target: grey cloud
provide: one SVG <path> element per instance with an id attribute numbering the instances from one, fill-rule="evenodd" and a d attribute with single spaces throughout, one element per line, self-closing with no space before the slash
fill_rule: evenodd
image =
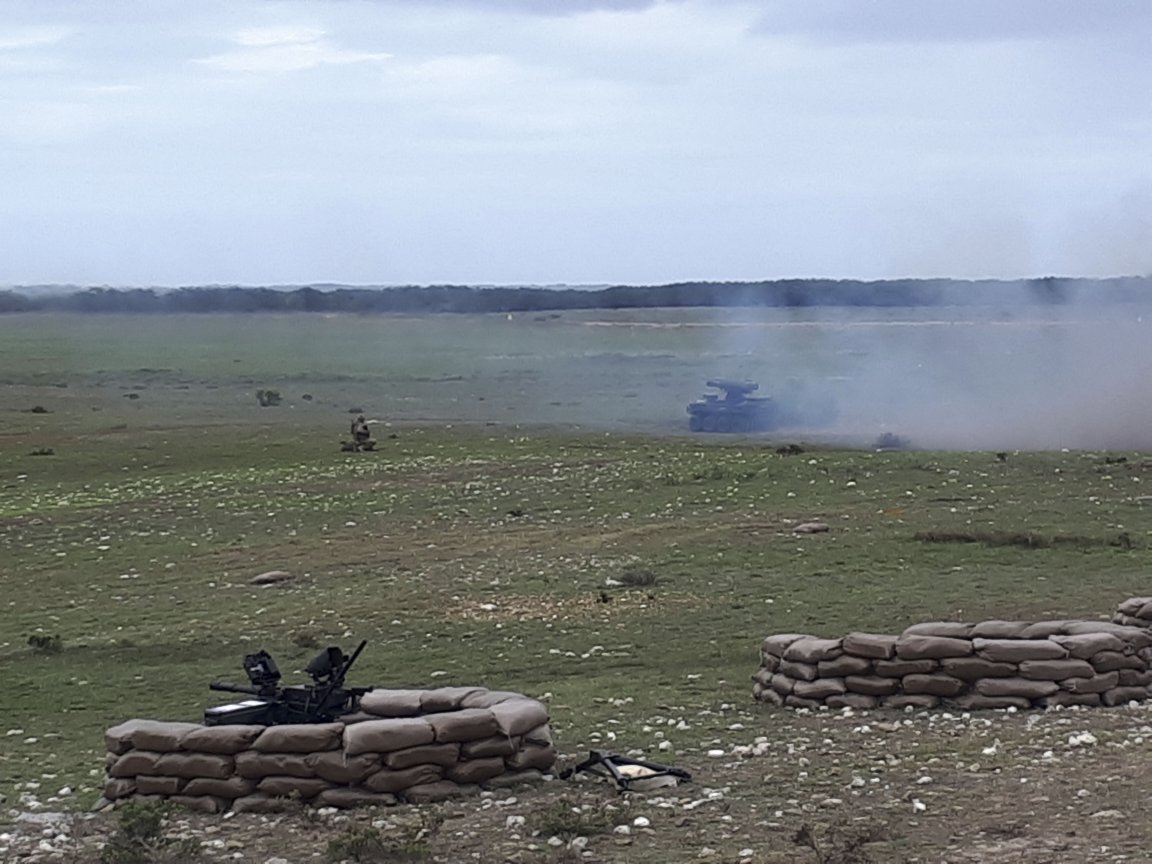
<path id="1" fill-rule="evenodd" d="M 795 1 L 770 3 L 754 30 L 762 34 L 809 37 L 814 40 L 835 43 L 965 42 L 1076 38 L 1107 34 L 1132 36 L 1152 30 L 1152 5 L 1142 0 L 1116 0 L 1094 3 L 1075 0 L 966 0 L 962 2 L 929 2 L 925 0 L 813 0 Z"/>

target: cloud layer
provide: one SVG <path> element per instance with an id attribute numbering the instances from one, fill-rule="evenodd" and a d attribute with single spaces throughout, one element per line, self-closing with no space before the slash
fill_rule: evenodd
<path id="1" fill-rule="evenodd" d="M 791 277 L 1097 275 L 1152 272 L 1147 236 L 1152 220 L 1152 120 L 1145 98 L 1152 80 L 1152 7 L 1132 1 L 924 4 L 913 0 L 794 0 L 790 2 L 441 0 L 410 2 L 205 2 L 107 3 L 11 1 L 0 34 L 0 219 L 13 244 L 0 263 L 0 284 L 67 282 L 103 284 L 541 282 L 595 283 Z"/>

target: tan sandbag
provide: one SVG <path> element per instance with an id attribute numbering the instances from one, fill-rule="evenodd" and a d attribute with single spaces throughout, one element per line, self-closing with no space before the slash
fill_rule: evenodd
<path id="1" fill-rule="evenodd" d="M 1143 619 L 1132 616 L 1116 613 L 1111 619 L 1113 623 L 1129 627 L 1145 627 L 1152 623 Z"/>
<path id="2" fill-rule="evenodd" d="M 811 681 L 815 680 L 819 675 L 818 669 L 816 665 L 795 661 L 783 660 L 778 667 L 778 674 L 784 675 L 796 680 Z"/>
<path id="3" fill-rule="evenodd" d="M 144 719 L 131 719 L 106 730 L 104 735 L 106 750 L 121 756 L 134 747 L 132 738 L 135 733 L 142 730 L 165 725 L 159 721 Z"/>
<path id="4" fill-rule="evenodd" d="M 346 726 L 377 719 L 381 719 L 380 715 L 374 714 L 364 711 L 356 711 L 339 715 L 339 721 Z"/>
<path id="5" fill-rule="evenodd" d="M 361 697 L 359 707 L 361 711 L 387 718 L 408 717 L 413 717 L 421 714 L 421 699 L 425 691 L 414 689 L 391 690 L 375 689 Z"/>
<path id="6" fill-rule="evenodd" d="M 182 722 L 159 722 L 141 725 L 131 733 L 131 741 L 134 749 L 148 750 L 161 753 L 178 752 L 181 748 L 181 739 L 187 734 L 193 731 L 204 728 L 198 724 Z"/>
<path id="7" fill-rule="evenodd" d="M 926 622 L 912 625 L 904 630 L 900 635 L 901 638 L 913 636 L 925 636 L 951 638 L 965 640 L 970 638 L 974 624 L 966 622 Z"/>
<path id="8" fill-rule="evenodd" d="M 231 811 L 235 813 L 255 813 L 264 814 L 284 812 L 294 805 L 287 799 L 260 793 L 255 793 L 237 799 L 232 803 Z"/>
<path id="9" fill-rule="evenodd" d="M 1117 687 L 1100 693 L 1103 705 L 1109 707 L 1124 705 L 1132 701 L 1142 702 L 1148 699 L 1148 690 L 1144 687 Z"/>
<path id="10" fill-rule="evenodd" d="M 460 686 L 454 687 L 445 687 L 424 691 L 421 697 L 421 710 L 423 714 L 446 712 L 454 712 L 461 709 L 461 703 L 466 697 L 483 693 L 485 688 Z"/>
<path id="11" fill-rule="evenodd" d="M 1126 614 L 1130 614 L 1137 619 L 1147 623 L 1152 623 L 1152 598 L 1149 598 L 1135 613 L 1123 613 Z"/>
<path id="12" fill-rule="evenodd" d="M 443 777 L 443 766 L 424 764 L 400 770 L 385 769 L 375 772 L 367 777 L 362 784 L 365 788 L 375 792 L 395 793 L 410 787 L 435 782 Z"/>
<path id="13" fill-rule="evenodd" d="M 1070 635 L 1105 632 L 1113 634 L 1132 646 L 1135 651 L 1152 646 L 1152 631 L 1143 628 L 1129 627 L 1101 621 L 1068 622 L 1063 629 L 1063 633 Z"/>
<path id="14" fill-rule="evenodd" d="M 103 796 L 111 801 L 129 797 L 135 794 L 136 790 L 135 780 L 128 778 L 119 778 L 109 777 L 104 782 L 102 790 Z"/>
<path id="15" fill-rule="evenodd" d="M 753 677 L 753 681 L 760 685 L 762 687 L 770 687 L 771 678 L 774 672 L 762 667 L 758 669 L 756 674 Z"/>
<path id="16" fill-rule="evenodd" d="M 800 639 L 809 638 L 814 638 L 807 634 L 803 634 L 788 633 L 768 636 L 762 641 L 761 648 L 761 652 L 774 655 L 782 658 L 786 650 L 792 643 Z"/>
<path id="17" fill-rule="evenodd" d="M 973 642 L 967 639 L 932 635 L 909 634 L 900 636 L 896 644 L 896 656 L 903 660 L 936 659 L 965 656 L 973 654 Z"/>
<path id="18" fill-rule="evenodd" d="M 1007 639 L 1016 639 L 1025 638 L 1022 634 L 1036 622 L 999 620 L 986 620 L 973 625 L 970 635 L 974 638 Z"/>
<path id="19" fill-rule="evenodd" d="M 544 724 L 525 733 L 522 737 L 524 743 L 529 743 L 547 746 L 553 745 L 554 740 L 551 728 L 548 724 Z"/>
<path id="20" fill-rule="evenodd" d="M 236 775 L 226 779 L 202 778 L 195 778 L 188 781 L 183 791 L 186 795 L 204 795 L 231 800 L 252 794 L 256 789 L 256 782 Z"/>
<path id="21" fill-rule="evenodd" d="M 501 706 L 496 706 L 491 709 L 463 709 L 446 713 L 428 715 L 427 720 L 434 730 L 434 740 L 438 743 L 470 741 L 493 736 L 500 732 L 499 722 L 492 712 Z"/>
<path id="22" fill-rule="evenodd" d="M 227 755 L 184 752 L 186 753 L 164 753 L 156 760 L 155 774 L 191 779 L 198 777 L 209 777 L 223 779 L 231 775 L 234 769 L 234 758 Z"/>
<path id="23" fill-rule="evenodd" d="M 340 748 L 344 725 L 340 723 L 327 723 L 325 724 L 288 724 L 268 727 L 256 738 L 251 749 L 261 752 L 290 753 L 311 753 Z"/>
<path id="24" fill-rule="evenodd" d="M 179 794 L 188 781 L 184 778 L 143 775 L 137 775 L 136 780 L 138 794 L 153 795 L 162 795 L 167 796 Z"/>
<path id="25" fill-rule="evenodd" d="M 829 696 L 842 694 L 846 692 L 845 680 L 841 678 L 822 678 L 811 682 L 799 681 L 794 685 L 793 694 L 801 698 L 810 699 L 821 701 Z"/>
<path id="26" fill-rule="evenodd" d="M 1058 706 L 1071 706 L 1098 707 L 1101 703 L 1099 693 L 1074 693 L 1062 690 L 1038 701 L 1040 705 L 1047 707 Z"/>
<path id="27" fill-rule="evenodd" d="M 483 788 L 490 789 L 504 789 L 532 783 L 538 783 L 544 779 L 544 775 L 536 769 L 528 769 L 520 771 L 509 771 L 488 780 L 483 784 Z"/>
<path id="28" fill-rule="evenodd" d="M 1152 671 L 1148 670 L 1122 669 L 1117 670 L 1119 678 L 1119 686 L 1126 687 L 1147 687 L 1152 685 Z"/>
<path id="29" fill-rule="evenodd" d="M 771 673 L 777 670 L 781 661 L 781 658 L 775 655 L 762 653 L 760 666 L 761 670 Z"/>
<path id="30" fill-rule="evenodd" d="M 892 695 L 898 692 L 900 688 L 900 679 L 896 678 L 873 676 L 846 676 L 845 681 L 846 689 L 857 694 L 880 697 Z"/>
<path id="31" fill-rule="evenodd" d="M 446 780 L 443 780 L 411 787 L 404 791 L 400 797 L 409 803 L 416 804 L 428 804 L 478 794 L 480 790 L 479 785 L 462 785 Z"/>
<path id="32" fill-rule="evenodd" d="M 445 743 L 443 744 L 427 744 L 395 751 L 383 755 L 383 766 L 395 770 L 400 770 L 422 764 L 430 764 L 446 767 L 459 761 L 462 746 L 458 743 Z M 484 741 L 498 740 L 506 744 L 510 740 L 501 736 L 497 739 L 480 739 Z"/>
<path id="33" fill-rule="evenodd" d="M 172 795 L 167 800 L 172 804 L 187 810 L 200 813 L 213 814 L 225 812 L 229 807 L 231 802 L 208 796 Z"/>
<path id="34" fill-rule="evenodd" d="M 426 718 L 393 718 L 359 723 L 344 729 L 343 740 L 345 752 L 349 757 L 365 753 L 384 753 L 429 743 L 434 740 L 434 730 Z"/>
<path id="35" fill-rule="evenodd" d="M 844 677 L 848 675 L 867 675 L 873 670 L 873 662 L 869 659 L 846 654 L 834 660 L 824 660 L 817 663 L 818 678 L 827 678 Z"/>
<path id="36" fill-rule="evenodd" d="M 997 662 L 1018 663 L 1029 660 L 1046 660 L 1065 659 L 1068 655 L 1067 649 L 1051 639 L 1028 640 L 1024 639 L 991 639 L 975 638 L 972 643 L 977 655 L 984 659 Z"/>
<path id="37" fill-rule="evenodd" d="M 1031 707 L 1031 699 L 1015 696 L 1007 696 L 993 697 L 969 692 L 948 700 L 947 704 L 962 710 L 991 710 L 1012 708 L 1027 709 Z"/>
<path id="38" fill-rule="evenodd" d="M 482 689 L 464 696 L 460 701 L 459 707 L 463 709 L 472 708 L 488 708 L 507 701 L 530 698 L 519 693 L 501 690 L 495 691 Z"/>
<path id="39" fill-rule="evenodd" d="M 259 791 L 272 796 L 297 798 L 307 800 L 313 798 L 325 789 L 332 788 L 332 784 L 320 778 L 306 778 L 287 776 L 278 777 L 272 776 L 261 779 L 257 785 Z"/>
<path id="40" fill-rule="evenodd" d="M 459 755 L 464 759 L 473 759 L 489 757 L 502 757 L 510 755 L 520 748 L 522 739 L 518 736 L 512 737 L 500 735 L 471 742 L 465 742 L 459 745 Z M 458 745 L 431 745 L 450 748 Z"/>
<path id="41" fill-rule="evenodd" d="M 796 696 L 794 693 L 784 697 L 784 706 L 792 708 L 803 708 L 811 710 L 817 710 L 823 706 L 822 701 Z"/>
<path id="42" fill-rule="evenodd" d="M 1071 658 L 1087 660 L 1096 654 L 1106 650 L 1118 653 L 1133 653 L 1134 649 L 1127 643 L 1114 634 L 1099 632 L 1074 635 L 1053 635 L 1050 640 L 1059 644 L 1067 650 Z"/>
<path id="43" fill-rule="evenodd" d="M 1019 671 L 1020 677 L 1031 679 L 1059 681 L 1069 678 L 1089 678 L 1095 675 L 1096 671 L 1089 661 L 1069 658 L 1061 660 L 1040 660 L 1024 661 L 1019 664 Z"/>
<path id="44" fill-rule="evenodd" d="M 1152 597 L 1143 597 L 1137 597 L 1129 598 L 1121 602 L 1117 607 L 1117 611 L 1123 614 L 1133 616 L 1137 615 L 1144 607 L 1152 604 Z M 1152 617 L 1152 616 L 1140 616 L 1143 617 Z"/>
<path id="45" fill-rule="evenodd" d="M 1133 654 L 1123 654 L 1118 652 L 1102 651 L 1092 656 L 1089 662 L 1097 672 L 1108 672 L 1123 669 L 1130 669 L 1140 671 L 1147 669 L 1147 664 L 1137 656 Z"/>
<path id="46" fill-rule="evenodd" d="M 1017 664 L 995 662 L 978 657 L 972 656 L 960 658 L 945 658 L 940 661 L 941 671 L 956 678 L 969 682 L 982 678 L 1013 677 L 1019 673 Z"/>
<path id="47" fill-rule="evenodd" d="M 105 752 L 104 767 L 106 774 L 120 757 L 120 755 L 112 752 Z"/>
<path id="48" fill-rule="evenodd" d="M 769 684 L 770 689 L 782 696 L 788 696 L 792 691 L 798 680 L 781 673 L 775 673 L 771 678 Z"/>
<path id="49" fill-rule="evenodd" d="M 156 770 L 158 762 L 162 754 L 149 751 L 137 750 L 129 750 L 119 757 L 108 771 L 110 776 L 116 778 L 130 778 L 140 775 L 155 775 L 161 773 Z"/>
<path id="50" fill-rule="evenodd" d="M 785 696 L 770 689 L 763 689 L 756 698 L 760 701 L 776 707 L 782 707 L 784 704 Z"/>
<path id="51" fill-rule="evenodd" d="M 508 768 L 515 770 L 536 769 L 542 771 L 550 771 L 556 759 L 557 753 L 554 747 L 544 747 L 536 745 L 525 745 L 521 749 L 504 760 Z"/>
<path id="52" fill-rule="evenodd" d="M 916 660 L 901 660 L 875 661 L 874 666 L 875 674 L 880 677 L 902 678 L 910 674 L 925 674 L 939 668 L 939 663 L 933 659 L 920 659 Z M 930 638 L 928 637 L 915 637 L 919 638 Z"/>
<path id="53" fill-rule="evenodd" d="M 1097 694 L 1116 687 L 1119 682 L 1118 672 L 1113 671 L 1099 674 L 1091 678 L 1077 678 L 1067 679 L 1058 683 L 1061 689 L 1073 693 L 1081 694 L 1092 693 Z"/>
<path id="54" fill-rule="evenodd" d="M 387 793 L 377 793 L 358 789 L 344 788 L 334 788 L 321 791 L 311 802 L 316 808 L 333 807 L 340 809 L 349 809 L 361 807 L 384 806 L 389 807 L 397 805 L 397 799 L 394 795 Z"/>
<path id="55" fill-rule="evenodd" d="M 1060 689 L 1060 685 L 1053 681 L 1033 680 L 1016 677 L 1014 678 L 1005 678 L 983 679 L 975 682 L 974 686 L 977 692 L 985 696 L 997 697 L 1008 696 L 1017 696 L 1032 700 L 1051 695 Z"/>
<path id="56" fill-rule="evenodd" d="M 901 686 L 905 694 L 911 695 L 918 694 L 924 694 L 943 697 L 955 697 L 964 691 L 967 685 L 964 681 L 942 673 L 916 674 L 905 676 L 901 681 Z"/>
<path id="57" fill-rule="evenodd" d="M 829 696 L 824 703 L 832 709 L 850 708 L 860 710 L 866 710 L 873 709 L 879 706 L 879 697 L 871 696 L 853 692 Z"/>
<path id="58" fill-rule="evenodd" d="M 861 632 L 853 632 L 844 637 L 842 644 L 843 650 L 850 655 L 870 659 L 892 659 L 895 655 L 895 648 L 898 637 L 893 635 L 876 634 Z"/>
<path id="59" fill-rule="evenodd" d="M 478 784 L 504 773 L 506 769 L 504 759 L 500 757 L 488 757 L 462 761 L 446 769 L 444 778 L 460 784 Z"/>
<path id="60" fill-rule="evenodd" d="M 350 756 L 342 750 L 337 750 L 305 755 L 305 765 L 318 777 L 332 783 L 351 786 L 356 784 L 381 767 L 380 757 L 376 754 L 365 754 Z"/>
<path id="61" fill-rule="evenodd" d="M 235 756 L 235 769 L 237 774 L 244 778 L 259 780 L 269 776 L 292 776 L 304 778 L 311 778 L 316 776 L 314 771 L 308 763 L 309 754 L 273 753 L 263 753 L 252 751 L 244 751 Z"/>
<path id="62" fill-rule="evenodd" d="M 931 709 L 939 706 L 941 698 L 928 694 L 898 694 L 881 699 L 881 707 L 901 710 L 908 708 L 923 710 Z"/>
<path id="63" fill-rule="evenodd" d="M 499 732 L 506 736 L 516 736 L 549 721 L 547 708 L 540 702 L 525 698 L 518 698 L 497 703 L 488 708 L 496 719 Z"/>
<path id="64" fill-rule="evenodd" d="M 1064 633 L 1064 627 L 1073 622 L 1065 620 L 1053 620 L 1049 621 L 1041 621 L 1035 622 L 1027 627 L 1018 638 L 1027 639 L 1046 639 L 1056 635 Z"/>
<path id="65" fill-rule="evenodd" d="M 181 750 L 227 755 L 233 755 L 249 748 L 266 727 L 259 725 L 223 725 L 210 727 L 198 726 L 185 734 L 180 740 Z"/>
<path id="66" fill-rule="evenodd" d="M 840 639 L 829 639 L 812 637 L 797 640 L 789 645 L 782 656 L 785 661 L 814 664 L 821 660 L 831 660 L 840 656 L 843 652 Z"/>

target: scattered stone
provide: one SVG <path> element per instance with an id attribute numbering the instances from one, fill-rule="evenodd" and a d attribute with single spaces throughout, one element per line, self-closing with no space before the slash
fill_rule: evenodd
<path id="1" fill-rule="evenodd" d="M 294 578 L 288 571 L 277 570 L 265 572 L 254 577 L 250 580 L 250 584 L 255 585 L 270 585 L 289 581 Z"/>
<path id="2" fill-rule="evenodd" d="M 805 522 L 797 525 L 793 527 L 793 533 L 802 534 L 811 534 L 828 532 L 831 529 L 827 523 L 819 522 Z"/>

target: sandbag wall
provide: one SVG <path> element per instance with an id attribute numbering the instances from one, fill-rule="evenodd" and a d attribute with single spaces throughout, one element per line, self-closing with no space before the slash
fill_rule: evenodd
<path id="1" fill-rule="evenodd" d="M 105 797 L 113 802 L 124 798 L 163 799 L 203 812 L 276 812 L 294 800 L 321 806 L 395 805 L 399 801 L 423 803 L 537 779 L 554 764 L 556 755 L 545 705 L 519 694 L 478 688 L 449 687 L 429 690 L 375 690 L 362 696 L 359 712 L 327 724 L 203 726 L 199 724 L 130 720 L 105 732 L 107 751 Z"/>
<path id="2" fill-rule="evenodd" d="M 1112 619 L 1113 622 L 1121 625 L 1138 627 L 1147 629 L 1152 627 L 1152 597 L 1133 597 L 1120 603 Z"/>
<path id="3" fill-rule="evenodd" d="M 1112 706 L 1148 699 L 1152 680 L 1152 631 L 1101 621 L 1067 621 L 1033 622 L 989 621 L 978 623 L 943 622 L 916 624 L 899 635 L 852 633 L 839 640 L 800 634 L 783 634 L 766 637 L 761 646 L 761 665 L 754 676 L 753 695 L 758 700 L 779 706 L 814 708 L 934 708 L 942 705 L 961 709 L 1028 708 L 1063 705 Z"/>

